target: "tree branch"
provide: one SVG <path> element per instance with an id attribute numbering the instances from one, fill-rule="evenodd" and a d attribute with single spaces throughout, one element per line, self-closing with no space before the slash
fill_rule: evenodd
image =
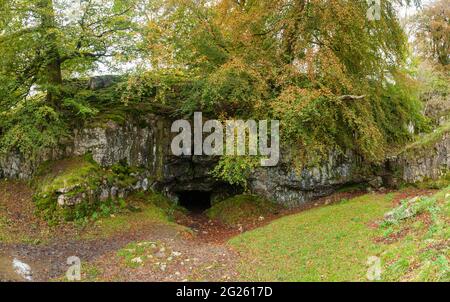
<path id="1" fill-rule="evenodd" d="M 363 99 L 367 96 L 365 95 L 358 96 L 352 95 L 345 95 L 338 97 L 339 100 L 350 101 L 362 100 Z"/>

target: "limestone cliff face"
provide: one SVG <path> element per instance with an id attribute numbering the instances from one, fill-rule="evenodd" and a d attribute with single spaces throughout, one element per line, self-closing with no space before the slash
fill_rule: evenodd
<path id="1" fill-rule="evenodd" d="M 144 127 L 140 127 L 132 122 L 122 125 L 113 122 L 109 122 L 102 126 L 92 127 L 87 126 L 81 129 L 75 129 L 69 142 L 62 142 L 59 147 L 52 150 L 45 150 L 36 160 L 27 160 L 20 154 L 16 152 L 11 154 L 5 158 L 0 158 L 0 176 L 13 179 L 28 179 L 32 177 L 39 165 L 48 160 L 57 160 L 68 157 L 84 155 L 84 154 L 91 153 L 94 160 L 103 167 L 108 167 L 124 159 L 130 166 L 140 166 L 155 169 L 159 150 L 155 148 L 157 145 L 158 136 L 164 136 L 159 131 L 164 128 L 160 125 L 163 121 L 153 116 L 149 116 L 147 119 L 148 124 Z"/>
<path id="2" fill-rule="evenodd" d="M 72 137 L 68 142 L 61 143 L 57 149 L 43 151 L 41 156 L 35 160 L 28 160 L 18 153 L 12 153 L 5 158 L 0 158 L 0 178 L 19 179 L 25 180 L 31 178 L 43 162 L 84 155 L 90 153 L 95 161 L 102 167 L 109 167 L 119 162 L 125 162 L 130 166 L 137 167 L 146 172 L 136 176 L 138 183 L 145 184 L 145 188 L 151 188 L 163 192 L 167 195 L 176 198 L 176 193 L 184 191 L 211 191 L 213 199 L 219 199 L 239 189 L 231 187 L 213 178 L 210 174 L 219 158 L 198 156 L 176 157 L 171 155 L 170 145 L 171 143 L 170 122 L 163 118 L 153 115 L 149 115 L 138 122 L 131 120 L 124 124 L 120 124 L 110 121 L 100 126 L 91 127 L 88 125 L 82 128 L 74 130 Z M 104 196 L 107 191 L 114 192 L 119 188 L 104 188 Z M 136 184 L 133 189 L 137 190 L 144 188 Z M 130 193 L 129 189 L 125 190 Z"/>
<path id="3" fill-rule="evenodd" d="M 363 165 L 359 158 L 350 152 L 344 155 L 331 154 L 326 162 L 317 167 L 308 168 L 304 168 L 299 171 L 287 160 L 283 160 L 278 166 L 267 168 L 259 168 L 251 178 L 250 183 L 250 187 L 253 192 L 290 207 L 298 206 L 306 202 L 331 194 L 338 188 L 344 185 L 352 183 L 357 183 L 374 178 L 369 174 L 362 174 Z"/>
<path id="4" fill-rule="evenodd" d="M 171 140 L 170 121 L 154 115 L 149 115 L 138 122 L 131 119 L 126 124 L 119 124 L 111 121 L 101 126 L 87 126 L 74 130 L 72 138 L 69 142 L 61 143 L 60 147 L 46 151 L 35 161 L 25 160 L 18 152 L 0 160 L 0 177 L 16 179 L 30 179 L 40 164 L 48 160 L 54 160 L 91 153 L 94 160 L 102 167 L 109 167 L 120 161 L 126 161 L 128 165 L 141 168 L 144 172 L 137 181 L 142 185 L 133 186 L 135 190 L 152 188 L 175 198 L 178 191 L 211 191 L 214 198 L 220 199 L 239 190 L 212 178 L 210 173 L 219 158 L 194 156 L 184 157 L 171 156 L 170 146 Z M 358 157 L 350 153 L 343 155 L 332 154 L 321 166 L 310 168 L 304 168 L 298 171 L 290 161 L 287 152 L 283 152 L 280 164 L 276 167 L 258 168 L 249 180 L 249 188 L 253 193 L 262 195 L 284 205 L 294 207 L 322 196 L 326 196 L 344 185 L 370 181 L 377 177 Z M 450 134 L 448 133 L 438 139 L 431 149 L 423 154 L 411 157 L 403 155 L 391 160 L 392 171 L 396 171 L 401 181 L 410 183 L 440 177 L 444 171 L 450 169 Z M 105 192 L 113 191 L 117 188 L 104 188 Z"/>
<path id="5" fill-rule="evenodd" d="M 391 160 L 390 163 L 397 175 L 403 182 L 410 183 L 416 183 L 428 180 L 436 180 L 443 176 L 450 171 L 450 131 L 441 135 L 435 142 L 423 148 L 415 147 L 407 150 L 401 154 L 396 158 Z"/>
<path id="6" fill-rule="evenodd" d="M 67 154 L 78 156 L 91 153 L 94 160 L 103 167 L 111 166 L 119 161 L 124 160 L 131 166 L 141 166 L 149 168 L 156 162 L 157 154 L 155 149 L 158 132 L 158 125 L 154 121 L 149 119 L 147 127 L 141 128 L 131 124 L 120 126 L 112 122 L 108 122 L 105 127 L 87 128 L 74 131 L 74 135 L 73 144 L 67 148 Z"/>
<path id="7" fill-rule="evenodd" d="M 28 179 L 32 176 L 36 166 L 35 162 L 28 161 L 18 152 L 11 152 L 8 156 L 4 158 L 0 158 L 0 178 L 17 179 Z M 47 160 L 46 156 L 42 155 L 42 162 Z"/>

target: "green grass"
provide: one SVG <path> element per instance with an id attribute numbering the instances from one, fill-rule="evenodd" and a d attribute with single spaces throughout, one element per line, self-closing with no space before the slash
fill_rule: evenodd
<path id="1" fill-rule="evenodd" d="M 450 186 L 431 197 L 424 197 L 420 199 L 414 204 L 408 207 L 415 213 L 414 217 L 403 221 L 399 221 L 393 225 L 385 224 L 382 228 L 383 231 L 389 230 L 390 233 L 406 233 L 405 237 L 398 240 L 385 246 L 381 258 L 384 264 L 384 280 L 391 281 L 450 281 Z M 408 204 L 405 202 L 394 211 L 402 212 Z"/>
<path id="2" fill-rule="evenodd" d="M 39 181 L 39 189 L 44 192 L 50 192 L 59 189 L 83 184 L 95 175 L 99 174 L 101 169 L 95 164 L 81 157 L 77 157 L 79 158 L 74 158 L 67 162 L 67 166 L 62 170 L 55 173 L 50 173 L 46 176 L 41 178 Z"/>
<path id="3" fill-rule="evenodd" d="M 119 233 L 124 233 L 145 228 L 157 224 L 170 226 L 179 231 L 187 233 L 188 229 L 173 222 L 175 213 L 182 213 L 182 209 L 177 207 L 169 200 L 160 194 L 149 192 L 147 193 L 137 193 L 127 198 L 126 202 L 129 206 L 129 209 L 121 213 L 97 220 L 92 227 L 89 227 L 81 237 L 85 239 L 107 238 Z"/>
<path id="4" fill-rule="evenodd" d="M 132 268 L 137 268 L 143 266 L 148 263 L 150 263 L 158 269 L 161 269 L 161 263 L 163 271 L 170 262 L 174 261 L 175 257 L 172 250 L 168 246 L 161 242 L 141 241 L 143 242 L 136 242 L 128 244 L 127 246 L 117 252 L 117 256 L 121 257 L 123 259 L 126 266 Z"/>
<path id="5" fill-rule="evenodd" d="M 391 207 L 392 195 L 382 195 L 370 194 L 356 199 L 325 207 L 315 209 L 280 219 L 265 227 L 241 235 L 231 240 L 230 244 L 240 252 L 244 259 L 240 265 L 240 271 L 245 280 L 260 281 L 338 281 L 364 280 L 367 271 L 366 264 L 368 257 L 375 256 L 380 252 L 380 248 L 370 239 L 376 231 L 369 228 L 367 224 L 383 215 Z"/>
<path id="6" fill-rule="evenodd" d="M 117 214 L 106 218 L 102 218 L 94 222 L 94 227 L 83 236 L 84 239 L 100 238 L 108 238 L 115 234 L 123 232 L 127 232 L 135 229 L 137 225 L 142 225 L 150 223 L 170 223 L 170 220 L 166 213 L 161 209 L 153 205 L 146 205 L 138 211 L 140 212 Z"/>
<path id="7" fill-rule="evenodd" d="M 277 211 L 277 205 L 260 197 L 252 195 L 238 195 L 225 200 L 212 206 L 206 213 L 209 218 L 218 220 L 228 225 L 236 225 L 243 222 L 249 222 L 257 220 L 261 217 L 265 217 Z"/>
<path id="8" fill-rule="evenodd" d="M 102 270 L 98 267 L 89 263 L 83 263 L 81 268 L 82 272 L 82 281 L 87 282 L 95 282 L 102 281 L 98 278 L 102 275 Z"/>
<path id="9" fill-rule="evenodd" d="M 13 237 L 11 233 L 8 229 L 9 229 L 10 222 L 8 218 L 3 216 L 0 216 L 0 242 L 9 242 L 11 241 L 11 237 Z"/>
<path id="10" fill-rule="evenodd" d="M 394 212 L 398 219 L 391 223 L 383 222 L 384 215 L 392 210 L 392 202 L 394 194 L 370 194 L 330 206 L 319 208 L 282 218 L 265 227 L 245 233 L 230 240 L 229 244 L 238 251 L 242 257 L 238 268 L 244 280 L 255 281 L 367 281 L 368 258 L 374 256 L 381 260 L 381 281 L 450 281 L 449 259 L 450 233 L 449 227 L 450 215 L 450 186 L 432 197 L 421 197 L 416 204 L 411 204 L 413 215 L 401 215 L 408 204 L 405 200 Z"/>

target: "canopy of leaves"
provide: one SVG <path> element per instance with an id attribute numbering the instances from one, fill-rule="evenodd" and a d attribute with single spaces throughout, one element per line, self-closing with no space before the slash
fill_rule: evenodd
<path id="1" fill-rule="evenodd" d="M 450 1 L 446 0 L 439 0 L 429 5 L 420 13 L 415 21 L 416 28 L 416 39 L 417 37 L 419 51 L 427 58 L 445 67 L 447 67 L 450 63 Z"/>
<path id="2" fill-rule="evenodd" d="M 152 9 L 156 12 L 149 24 L 148 45 L 153 66 L 162 73 L 169 74 L 186 83 L 183 93 L 184 102 L 180 108 L 181 113 L 189 114 L 197 110 L 224 117 L 278 118 L 282 124 L 282 138 L 305 158 L 320 158 L 327 155 L 331 150 L 355 150 L 367 160 L 380 161 L 385 155 L 389 145 L 407 141 L 411 136 L 406 127 L 413 123 L 419 130 L 424 123 L 420 113 L 420 103 L 413 89 L 414 85 L 405 63 L 408 56 L 407 38 L 396 16 L 393 2 L 381 0 L 381 21 L 372 21 L 367 18 L 368 1 L 323 0 L 223 0 L 217 1 L 183 0 L 179 1 L 162 1 Z"/>
<path id="3" fill-rule="evenodd" d="M 365 0 L 352 1 L 342 0 L 154 0 L 94 0 L 84 1 L 52 0 L 0 0 L 0 81 L 0 109 L 5 118 L 0 121 L 1 149 L 7 151 L 20 145 L 23 151 L 55 142 L 68 117 L 79 116 L 86 117 L 98 114 L 101 110 L 90 101 L 91 93 L 83 90 L 76 91 L 66 85 L 69 80 L 99 69 L 104 64 L 123 67 L 122 63 L 144 55 L 149 62 L 149 73 L 127 80 L 122 98 L 127 105 L 132 98 L 147 102 L 150 98 L 160 105 L 174 108 L 179 115 L 189 115 L 196 110 L 222 118 L 275 118 L 281 120 L 283 141 L 305 161 L 316 162 L 333 151 L 355 151 L 368 161 L 380 162 L 392 145 L 403 143 L 411 137 L 407 127 L 414 124 L 419 132 L 425 124 L 407 60 L 408 54 L 407 38 L 396 16 L 394 4 L 406 1 L 381 1 L 381 19 L 375 22 L 367 18 L 368 4 Z M 34 123 L 34 103 L 45 107 L 45 123 Z M 25 127 L 24 119 L 34 131 L 21 130 L 21 141 L 12 140 L 20 127 Z M 36 133 L 34 140 L 26 137 L 26 133 Z M 39 137 L 40 133 L 52 136 L 46 139 Z"/>
<path id="4" fill-rule="evenodd" d="M 136 57 L 142 42 L 139 29 L 143 16 L 141 12 L 141 2 L 136 0 L 94 0 L 80 1 L 58 0 L 0 0 L 0 113 L 3 117 L 0 121 L 0 148 L 5 151 L 18 146 L 22 152 L 48 146 L 38 142 L 55 141 L 64 133 L 55 130 L 64 128 L 66 112 L 76 115 L 90 115 L 98 112 L 86 103 L 67 95 L 66 83 L 73 78 L 85 75 L 89 72 L 99 70 L 101 66 L 118 64 Z M 47 112 L 41 115 L 40 111 Z"/>

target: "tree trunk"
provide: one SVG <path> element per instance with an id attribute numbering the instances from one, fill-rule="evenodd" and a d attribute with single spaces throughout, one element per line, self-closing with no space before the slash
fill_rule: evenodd
<path id="1" fill-rule="evenodd" d="M 283 50 L 285 57 L 284 59 L 287 64 L 291 64 L 295 58 L 294 50 L 295 52 L 295 45 L 298 33 L 299 28 L 299 24 L 304 10 L 307 3 L 306 0 L 296 0 L 294 2 L 293 9 L 290 16 L 289 20 L 287 22 L 287 26 L 285 29 L 283 40 Z"/>
<path id="2" fill-rule="evenodd" d="M 56 38 L 56 32 L 57 27 L 54 8 L 52 0 L 40 0 L 38 5 L 41 21 L 41 27 L 45 45 L 45 52 L 44 56 L 45 64 L 45 76 L 44 76 L 47 87 L 47 103 L 55 105 L 58 109 L 60 106 L 59 102 L 60 98 L 59 87 L 61 86 L 62 82 L 61 60 Z"/>

